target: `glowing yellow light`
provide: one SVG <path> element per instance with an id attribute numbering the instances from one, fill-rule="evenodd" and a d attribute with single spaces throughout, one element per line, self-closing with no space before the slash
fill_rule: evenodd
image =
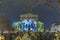
<path id="1" fill-rule="evenodd" d="M 0 6 L 2 4 L 2 0 L 0 0 Z"/>
<path id="2" fill-rule="evenodd" d="M 58 3 L 60 3 L 60 0 L 58 0 Z"/>

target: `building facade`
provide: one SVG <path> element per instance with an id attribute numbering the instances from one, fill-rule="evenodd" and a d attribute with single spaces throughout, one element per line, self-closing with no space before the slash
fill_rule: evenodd
<path id="1" fill-rule="evenodd" d="M 51 32 L 58 32 L 59 31 L 60 33 L 60 23 L 58 22 L 54 23 L 51 25 Z"/>
<path id="2" fill-rule="evenodd" d="M 0 31 L 6 31 L 11 30 L 11 27 L 10 22 L 8 16 L 0 16 Z"/>
<path id="3" fill-rule="evenodd" d="M 36 15 L 31 13 L 28 13 L 20 15 L 20 20 L 31 19 L 39 20 L 38 19 L 38 15 Z"/>

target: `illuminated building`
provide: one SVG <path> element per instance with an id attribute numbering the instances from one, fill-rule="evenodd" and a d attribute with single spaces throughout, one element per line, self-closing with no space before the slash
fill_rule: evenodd
<path id="1" fill-rule="evenodd" d="M 20 15 L 20 19 L 22 22 L 23 30 L 31 30 L 35 31 L 37 29 L 37 25 L 38 15 L 33 14 L 29 13 L 25 14 Z M 35 27 L 36 27 L 36 28 L 35 29 Z"/>
<path id="2" fill-rule="evenodd" d="M 38 15 L 37 15 L 30 13 L 26 13 L 28 14 L 24 14 L 20 15 L 20 20 L 21 20 L 30 19 L 28 18 L 38 20 Z"/>
<path id="3" fill-rule="evenodd" d="M 14 30 L 17 31 L 21 31 L 22 30 L 21 26 L 22 28 L 20 20 L 19 22 L 14 22 L 12 26 L 13 28 L 14 26 Z"/>
<path id="4" fill-rule="evenodd" d="M 44 32 L 44 23 L 40 21 L 39 20 L 37 26 L 38 24 L 38 32 Z"/>
<path id="5" fill-rule="evenodd" d="M 60 5 L 60 0 L 58 0 L 58 4 Z"/>
<path id="6" fill-rule="evenodd" d="M 59 31 L 60 33 L 60 13 L 58 13 L 56 18 L 52 24 L 51 25 L 51 30 L 52 32 L 56 32 Z M 60 3 L 60 0 L 59 1 Z"/>
<path id="7" fill-rule="evenodd" d="M 60 33 L 60 22 L 56 22 L 52 24 L 51 27 L 51 32 L 58 32 L 59 31 Z"/>
<path id="8" fill-rule="evenodd" d="M 15 31 L 19 32 L 20 31 L 25 31 L 23 30 L 27 31 L 31 31 L 38 32 L 36 31 L 43 32 L 44 30 L 44 23 L 40 21 L 38 21 L 38 15 L 37 15 L 30 13 L 26 13 L 28 14 L 24 14 L 20 15 L 20 21 L 16 22 L 14 22 L 12 26 L 15 30 Z"/>
<path id="9" fill-rule="evenodd" d="M 8 18 L 8 16 L 0 16 L 0 31 L 7 31 L 12 30 L 11 27 L 10 22 Z"/>

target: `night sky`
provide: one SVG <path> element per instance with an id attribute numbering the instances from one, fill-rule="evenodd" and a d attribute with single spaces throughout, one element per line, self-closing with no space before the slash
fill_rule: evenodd
<path id="1" fill-rule="evenodd" d="M 28 8 L 31 8 L 33 10 L 31 11 L 34 15 L 35 14 L 39 15 L 39 20 L 44 22 L 45 24 L 45 28 L 50 28 L 51 27 L 51 23 L 55 21 L 56 21 L 57 18 L 56 18 L 59 13 L 59 12 L 56 11 L 58 8 L 59 10 L 58 5 L 58 4 L 56 0 L 52 0 L 55 1 L 51 4 L 55 7 L 54 8 L 50 8 L 43 4 L 46 2 L 43 0 L 39 0 L 38 3 L 33 2 L 29 2 L 32 0 L 27 1 L 29 0 L 2 0 L 2 4 L 0 5 L 3 7 L 0 7 L 0 16 L 3 16 L 8 15 L 9 18 L 12 24 L 14 21 L 19 21 L 20 17 L 20 14 L 28 13 Z M 24 1 L 25 1 L 25 2 L 24 3 Z"/>

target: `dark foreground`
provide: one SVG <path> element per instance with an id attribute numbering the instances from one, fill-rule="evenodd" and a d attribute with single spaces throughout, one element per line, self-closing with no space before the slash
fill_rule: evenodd
<path id="1" fill-rule="evenodd" d="M 44 33 L 38 32 L 39 33 L 31 32 L 32 33 L 28 32 L 18 32 L 16 33 L 1 33 L 0 36 L 0 40 L 60 40 L 60 32 L 48 32 Z"/>

